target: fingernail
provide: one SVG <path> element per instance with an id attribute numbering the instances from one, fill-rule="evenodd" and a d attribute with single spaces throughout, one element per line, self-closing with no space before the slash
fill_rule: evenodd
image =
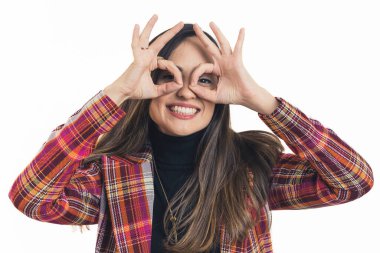
<path id="1" fill-rule="evenodd" d="M 174 27 L 178 27 L 179 26 L 180 27 L 184 25 L 185 24 L 181 21 L 177 23 Z"/>

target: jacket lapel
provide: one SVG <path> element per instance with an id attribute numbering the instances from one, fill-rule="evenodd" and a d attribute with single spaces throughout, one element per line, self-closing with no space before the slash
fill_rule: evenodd
<path id="1" fill-rule="evenodd" d="M 153 180 L 151 165 L 150 153 L 143 153 L 138 156 L 127 156 L 123 157 L 115 156 L 103 156 L 103 172 L 106 195 L 113 227 L 113 231 L 118 250 L 118 252 L 123 253 L 127 252 L 131 253 L 150 252 L 151 242 L 152 220 L 154 195 Z"/>

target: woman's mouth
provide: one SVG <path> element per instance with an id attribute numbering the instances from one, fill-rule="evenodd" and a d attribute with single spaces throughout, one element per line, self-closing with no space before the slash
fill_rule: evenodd
<path id="1" fill-rule="evenodd" d="M 174 105 L 172 106 L 167 106 L 167 107 L 171 114 L 172 115 L 177 118 L 184 119 L 190 119 L 196 116 L 196 114 L 201 110 L 191 107 L 186 107 Z"/>

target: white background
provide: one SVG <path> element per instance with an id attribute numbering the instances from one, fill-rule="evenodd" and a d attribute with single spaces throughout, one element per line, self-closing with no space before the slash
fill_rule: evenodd
<path id="1" fill-rule="evenodd" d="M 208 24 L 214 20 L 234 46 L 240 27 L 245 27 L 244 62 L 254 79 L 274 95 L 282 97 L 299 108 L 308 116 L 318 120 L 334 131 L 365 158 L 374 170 L 376 180 L 379 167 L 379 105 L 376 101 L 380 84 L 380 9 L 377 1 L 339 1 L 335 0 L 311 1 L 193 1 L 29 1 L 19 1 L 2 1 L 0 5 L 0 48 L 1 122 L 1 169 L 2 173 L 0 185 L 1 217 L 1 252 L 94 252 L 97 226 L 92 226 L 90 231 L 82 234 L 71 227 L 39 222 L 26 217 L 14 208 L 7 195 L 15 178 L 34 157 L 41 146 L 55 127 L 62 123 L 96 93 L 112 82 L 122 73 L 132 60 L 130 47 L 133 24 L 138 23 L 142 28 L 153 13 L 158 14 L 159 18 L 151 38 L 181 20 L 190 23 L 197 22 L 205 30 L 213 34 Z M 274 211 L 272 230 L 274 252 L 343 252 L 347 253 L 368 252 L 380 252 L 379 239 L 379 185 L 375 182 L 375 186 L 368 194 L 354 202 L 327 208 L 292 211 Z M 255 112 L 239 106 L 232 106 L 232 122 L 234 130 L 260 129 L 269 130 L 260 120 Z"/>

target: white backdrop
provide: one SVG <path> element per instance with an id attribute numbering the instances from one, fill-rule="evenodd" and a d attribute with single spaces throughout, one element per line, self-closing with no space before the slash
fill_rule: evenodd
<path id="1" fill-rule="evenodd" d="M 82 234 L 71 227 L 39 222 L 26 217 L 14 208 L 7 195 L 15 178 L 34 157 L 41 146 L 55 127 L 62 123 L 96 93 L 116 79 L 132 61 L 130 47 L 133 24 L 138 23 L 142 28 L 153 13 L 158 14 L 159 18 L 151 38 L 181 20 L 190 23 L 197 22 L 205 30 L 213 34 L 207 23 L 214 20 L 234 46 L 240 26 L 245 28 L 244 63 L 256 81 L 274 95 L 284 98 L 299 108 L 310 117 L 318 120 L 333 130 L 367 160 L 377 176 L 379 165 L 379 106 L 377 102 L 380 79 L 380 14 L 379 2 L 366 0 L 350 1 L 327 0 L 319 1 L 201 1 L 71 1 L 0 1 L 0 17 L 1 37 L 0 41 L 1 129 L 1 155 L 2 161 L 0 189 L 2 226 L 1 252 L 94 252 L 97 226 L 91 226 L 91 230 Z M 354 202 L 327 208 L 292 211 L 274 211 L 272 230 L 274 252 L 344 252 L 348 253 L 367 252 L 380 252 L 379 239 L 379 187 L 375 181 L 375 186 L 368 194 Z M 239 106 L 232 106 L 233 128 L 238 131 L 249 129 L 260 129 L 269 130 L 260 120 L 255 112 Z"/>

